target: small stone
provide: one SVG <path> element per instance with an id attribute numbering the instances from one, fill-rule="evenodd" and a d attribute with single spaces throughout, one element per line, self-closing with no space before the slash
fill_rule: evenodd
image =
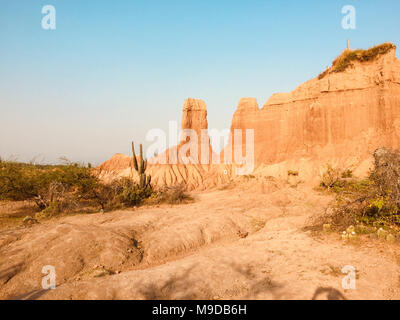
<path id="1" fill-rule="evenodd" d="M 348 234 L 353 234 L 351 233 L 355 232 L 355 227 L 353 226 L 349 226 L 346 230 Z"/>

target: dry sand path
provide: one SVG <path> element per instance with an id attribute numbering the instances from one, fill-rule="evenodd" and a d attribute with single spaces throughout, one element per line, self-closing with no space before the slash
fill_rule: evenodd
<path id="1" fill-rule="evenodd" d="M 400 255 L 397 245 L 375 240 L 361 240 L 355 244 L 343 243 L 337 234 L 313 234 L 303 229 L 311 215 L 322 212 L 332 198 L 315 191 L 310 187 L 300 185 L 296 188 L 273 181 L 264 180 L 240 184 L 236 188 L 196 194 L 196 202 L 184 205 L 141 208 L 135 210 L 72 216 L 49 220 L 29 228 L 15 228 L 0 232 L 0 299 L 37 299 L 312 299 L 316 293 L 320 299 L 335 298 L 358 299 L 400 299 L 399 265 Z M 57 289 L 53 290 L 41 290 L 42 268 L 47 264 L 56 268 Z M 341 285 L 344 275 L 340 271 L 345 264 L 357 268 L 356 290 L 343 290 Z"/>

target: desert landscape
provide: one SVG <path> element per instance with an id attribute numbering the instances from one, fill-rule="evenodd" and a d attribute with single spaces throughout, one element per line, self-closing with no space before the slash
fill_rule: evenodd
<path id="1" fill-rule="evenodd" d="M 232 135 L 220 154 L 213 151 L 208 138 L 194 152 L 185 150 L 186 140 L 150 159 L 134 141 L 131 155 L 117 154 L 97 167 L 68 163 L 61 166 L 39 166 L 4 160 L 0 161 L 0 299 L 126 299 L 289 300 L 400 299 L 399 205 L 400 181 L 400 64 L 394 43 L 385 43 L 365 50 L 344 50 L 324 72 L 288 93 L 276 93 L 260 108 L 256 98 L 241 98 L 232 119 L 230 131 L 246 132 L 240 144 L 243 156 L 248 145 L 247 130 L 254 130 L 254 154 L 249 157 L 255 167 L 250 173 L 238 174 L 244 163 L 229 162 L 213 163 L 213 156 L 222 159 L 233 151 L 237 136 Z M 206 99 L 189 98 L 183 103 L 181 129 L 194 131 L 197 137 L 208 130 Z M 43 266 L 53 266 L 56 272 L 56 288 L 43 288 Z M 170 163 L 174 153 L 198 159 L 205 155 L 208 162 Z"/>

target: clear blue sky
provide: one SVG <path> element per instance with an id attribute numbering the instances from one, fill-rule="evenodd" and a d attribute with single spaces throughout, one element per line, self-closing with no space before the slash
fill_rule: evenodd
<path id="1" fill-rule="evenodd" d="M 209 126 L 218 129 L 228 128 L 240 97 L 256 97 L 261 107 L 274 92 L 290 91 L 303 82 L 318 75 L 345 47 L 347 38 L 351 39 L 351 48 L 365 48 L 387 41 L 400 45 L 400 1 L 396 0 L 321 0 L 315 1 L 284 0 L 242 1 L 208 0 L 157 1 L 45 0 L 0 0 L 0 156 L 6 158 L 13 155 L 24 161 L 37 156 L 47 162 L 53 162 L 63 155 L 74 161 L 100 163 L 118 152 L 129 154 L 131 138 L 144 143 L 147 130 L 154 128 L 167 129 L 169 120 L 180 120 L 183 102 L 187 97 L 200 98 L 207 102 Z M 354 5 L 357 11 L 357 30 L 344 30 L 341 26 L 341 8 L 347 4 Z M 42 6 L 52 4 L 56 9 L 56 30 L 41 29 Z"/>

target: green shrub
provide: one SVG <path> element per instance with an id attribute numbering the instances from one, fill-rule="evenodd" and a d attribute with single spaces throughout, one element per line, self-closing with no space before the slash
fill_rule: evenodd
<path id="1" fill-rule="evenodd" d="M 142 187 L 138 184 L 129 179 L 122 179 L 120 183 L 121 183 L 121 191 L 118 195 L 120 202 L 126 206 L 136 206 L 142 203 L 143 200 L 149 198 L 153 193 L 152 188 L 148 185 Z"/>
<path id="2" fill-rule="evenodd" d="M 93 189 L 93 199 L 99 206 L 100 204 L 102 210 L 109 210 L 137 206 L 143 203 L 143 201 L 153 195 L 153 191 L 151 187 L 148 186 L 141 188 L 139 184 L 128 178 L 122 178 L 113 181 L 107 184 L 102 183 L 98 183 Z"/>
<path id="3" fill-rule="evenodd" d="M 0 200 L 11 200 L 15 201 L 32 200 L 36 203 L 43 216 L 51 216 L 66 211 L 76 211 L 82 208 L 89 208 L 93 209 L 99 207 L 103 210 L 111 210 L 141 205 L 147 199 L 151 198 L 159 203 L 164 202 L 173 204 L 188 201 L 192 199 L 186 192 L 183 186 L 166 187 L 157 192 L 153 191 L 151 184 L 151 176 L 145 174 L 146 161 L 140 159 L 139 171 L 141 179 L 138 183 L 129 178 L 116 179 L 110 183 L 104 183 L 96 177 L 90 167 L 65 161 L 64 165 L 38 165 L 7 161 L 0 161 Z"/>
<path id="4" fill-rule="evenodd" d="M 79 197 L 83 197 L 87 196 L 98 182 L 97 178 L 93 176 L 91 170 L 77 164 L 59 165 L 37 165 L 6 161 L 0 162 L 0 199 L 5 200 L 13 200 L 17 201 L 24 200 L 34 200 L 38 207 L 42 210 L 46 209 L 52 201 L 61 200 L 68 193 L 72 193 Z"/>

